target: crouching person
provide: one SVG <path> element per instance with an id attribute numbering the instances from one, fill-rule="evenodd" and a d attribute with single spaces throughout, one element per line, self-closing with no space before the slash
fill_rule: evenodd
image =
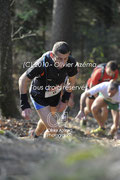
<path id="1" fill-rule="evenodd" d="M 99 126 L 100 127 L 96 129 L 91 131 L 91 133 L 96 134 L 100 134 L 104 135 L 105 133 L 105 122 L 106 122 L 108 117 L 108 113 L 104 114 L 103 108 L 106 107 L 111 110 L 113 120 L 113 124 L 111 128 L 110 133 L 113 137 L 114 135 L 117 130 L 119 122 L 119 112 L 120 94 L 120 83 L 117 81 L 112 80 L 108 82 L 104 82 L 95 86 L 90 89 L 86 91 L 81 95 L 80 104 L 80 110 L 78 113 L 77 117 L 80 119 L 85 117 L 84 109 L 85 105 L 85 101 L 87 97 L 98 94 L 97 98 L 95 100 L 92 105 L 91 109 L 93 116 L 97 121 Z"/>
<path id="2" fill-rule="evenodd" d="M 66 108 L 72 91 L 72 86 L 74 86 L 77 72 L 76 62 L 74 58 L 70 55 L 70 50 L 69 45 L 65 42 L 61 41 L 54 44 L 52 51 L 50 51 L 46 53 L 39 59 L 20 77 L 19 82 L 20 99 L 22 112 L 22 116 L 26 119 L 29 119 L 30 117 L 31 110 L 27 95 L 27 89 L 28 83 L 32 81 L 30 88 L 30 96 L 33 104 L 40 118 L 40 119 L 35 130 L 33 134 L 34 137 L 38 137 L 40 134 L 44 133 L 44 138 L 49 137 L 53 137 L 59 132 L 62 127 L 59 127 L 54 115 L 56 111 L 61 112 Z M 65 80 L 66 76 L 68 76 L 70 84 L 69 85 L 62 96 L 62 98 L 60 101 L 61 90 L 62 92 L 62 86 Z M 69 67 L 68 64 L 72 64 Z"/>

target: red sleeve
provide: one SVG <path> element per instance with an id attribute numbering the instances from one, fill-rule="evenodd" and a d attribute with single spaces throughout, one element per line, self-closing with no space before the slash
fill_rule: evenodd
<path id="1" fill-rule="evenodd" d="M 90 86 L 92 83 L 92 86 L 94 86 L 100 83 L 99 82 L 99 81 L 101 77 L 101 69 L 96 69 L 92 74 L 90 82 Z"/>
<path id="2" fill-rule="evenodd" d="M 116 80 L 118 78 L 119 72 L 117 69 L 115 72 L 115 75 L 114 80 Z"/>

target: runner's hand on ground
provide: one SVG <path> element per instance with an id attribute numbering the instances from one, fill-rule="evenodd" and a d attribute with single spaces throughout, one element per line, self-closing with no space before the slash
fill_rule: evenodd
<path id="1" fill-rule="evenodd" d="M 114 135 L 117 130 L 116 126 L 113 124 L 111 127 L 110 134 L 114 136 Z"/>
<path id="2" fill-rule="evenodd" d="M 80 110 L 75 118 L 75 119 L 79 119 L 80 120 L 84 118 L 85 118 L 85 116 L 84 112 Z"/>
<path id="3" fill-rule="evenodd" d="M 22 111 L 22 118 L 23 116 L 26 120 L 30 120 L 31 108 L 28 108 Z"/>

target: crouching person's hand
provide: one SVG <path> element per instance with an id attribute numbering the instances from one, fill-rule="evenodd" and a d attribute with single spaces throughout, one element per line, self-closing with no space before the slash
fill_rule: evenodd
<path id="1" fill-rule="evenodd" d="M 21 94 L 20 97 L 20 106 L 22 110 L 22 114 L 21 112 L 22 117 L 23 117 L 27 120 L 31 119 L 30 118 L 31 110 L 30 103 L 29 105 L 27 94 Z"/>
<path id="2" fill-rule="evenodd" d="M 76 120 L 80 120 L 84 118 L 85 118 L 85 116 L 84 112 L 80 110 L 75 118 Z"/>
<path id="3" fill-rule="evenodd" d="M 117 126 L 113 124 L 111 127 L 110 133 L 114 138 L 115 133 L 117 130 Z"/>
<path id="4" fill-rule="evenodd" d="M 21 114 L 23 115 L 21 116 L 27 120 L 30 120 L 31 108 L 26 108 L 28 109 L 24 109 Z"/>

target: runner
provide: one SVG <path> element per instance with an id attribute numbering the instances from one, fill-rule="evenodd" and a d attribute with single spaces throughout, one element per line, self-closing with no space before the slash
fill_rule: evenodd
<path id="1" fill-rule="evenodd" d="M 98 93 L 100 93 L 94 101 L 92 105 L 91 109 L 93 116 L 97 121 L 99 126 L 100 127 L 96 129 L 91 131 L 91 133 L 96 134 L 105 134 L 105 122 L 107 119 L 107 113 L 105 119 L 102 117 L 104 116 L 102 110 L 103 107 L 106 107 L 111 110 L 113 120 L 113 124 L 111 128 L 110 134 L 113 136 L 116 131 L 117 131 L 119 118 L 119 112 L 120 94 L 120 83 L 117 81 L 112 80 L 108 82 L 104 82 L 99 84 L 84 92 L 81 96 L 80 104 L 80 108 L 79 117 L 80 119 L 85 117 L 85 113 L 84 109 L 85 105 L 85 101 L 87 97 L 95 95 Z"/>
<path id="2" fill-rule="evenodd" d="M 88 79 L 87 84 L 86 90 L 87 90 L 98 84 L 102 83 L 103 82 L 110 81 L 112 79 L 116 80 L 118 77 L 119 72 L 118 71 L 118 67 L 116 62 L 114 61 L 109 61 L 106 65 L 105 63 L 103 64 L 99 64 L 93 71 L 93 73 L 92 73 L 90 78 Z M 84 111 L 87 118 L 87 115 L 91 112 L 91 108 L 92 104 L 94 101 L 97 95 L 95 96 L 91 96 L 86 98 L 86 106 Z M 103 113 L 105 116 L 102 118 L 106 118 L 106 114 L 108 113 L 108 110 L 104 107 L 103 109 L 104 113 Z M 83 125 L 86 125 L 87 119 L 86 117 L 84 120 L 83 118 Z M 79 111 L 78 114 L 76 117 L 76 119 L 79 119 Z"/>
<path id="3" fill-rule="evenodd" d="M 21 102 L 22 116 L 26 119 L 30 119 L 30 115 L 31 111 L 30 105 L 28 101 L 27 92 L 27 88 L 28 82 L 32 81 L 30 88 L 30 96 L 33 104 L 40 118 L 34 133 L 34 137 L 38 137 L 40 134 L 44 132 L 44 138 L 49 137 L 53 137 L 59 132 L 57 131 L 61 129 L 58 125 L 56 120 L 54 116 L 56 112 L 56 111 L 61 112 L 67 107 L 67 104 L 71 94 L 72 90 L 71 86 L 74 86 L 77 72 L 77 68 L 75 59 L 70 55 L 70 50 L 69 45 L 65 42 L 61 41 L 54 44 L 52 51 L 50 51 L 46 53 L 39 59 L 20 77 L 19 82 L 20 100 L 21 98 L 20 104 Z M 68 75 L 70 84 L 67 86 L 62 97 L 61 101 L 60 102 L 60 97 L 63 83 L 64 83 L 66 76 Z"/>

